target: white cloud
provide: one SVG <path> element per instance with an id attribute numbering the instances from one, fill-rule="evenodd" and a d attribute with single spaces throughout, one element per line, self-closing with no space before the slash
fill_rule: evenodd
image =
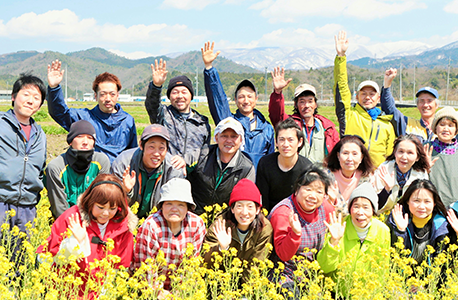
<path id="1" fill-rule="evenodd" d="M 450 13 L 458 14 L 458 0 L 453 0 L 453 1 L 448 3 L 444 8 L 444 11 Z"/>
<path id="2" fill-rule="evenodd" d="M 333 17 L 342 16 L 351 17 L 364 20 L 379 18 L 383 18 L 392 15 L 398 15 L 411 10 L 418 9 L 425 9 L 427 5 L 417 0 L 324 0 L 316 1 L 292 0 L 263 0 L 251 6 L 250 9 L 261 10 L 260 14 L 272 23 L 283 22 L 294 22 L 304 17 L 317 16 Z"/>
<path id="3" fill-rule="evenodd" d="M 141 51 L 129 52 L 130 53 L 115 49 L 110 49 L 107 51 L 109 51 L 119 56 L 124 57 L 130 59 L 139 59 L 153 56 L 157 56 L 154 54 Z"/>
<path id="4" fill-rule="evenodd" d="M 204 9 L 206 6 L 220 2 L 220 0 L 178 0 L 180 1 L 174 0 L 165 0 L 162 4 L 163 9 L 164 8 L 172 8 L 184 10 L 192 10 L 190 9 L 200 10 Z"/>

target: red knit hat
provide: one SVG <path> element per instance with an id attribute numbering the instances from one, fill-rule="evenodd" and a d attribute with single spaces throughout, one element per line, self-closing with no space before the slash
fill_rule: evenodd
<path id="1" fill-rule="evenodd" d="M 238 201 L 252 201 L 256 203 L 262 208 L 262 197 L 260 192 L 256 185 L 252 181 L 248 179 L 244 178 L 239 181 L 234 187 L 231 194 L 229 202 L 229 206 Z"/>

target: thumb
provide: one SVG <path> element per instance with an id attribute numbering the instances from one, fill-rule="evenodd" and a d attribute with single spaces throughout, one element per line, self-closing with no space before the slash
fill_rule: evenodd
<path id="1" fill-rule="evenodd" d="M 229 227 L 228 226 L 227 231 L 227 233 L 230 237 L 232 232 L 231 227 Z"/>
<path id="2" fill-rule="evenodd" d="M 293 79 L 291 78 L 290 78 L 286 81 L 287 86 Z"/>

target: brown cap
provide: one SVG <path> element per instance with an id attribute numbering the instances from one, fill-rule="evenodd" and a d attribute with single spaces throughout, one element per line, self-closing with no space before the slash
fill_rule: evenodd
<path id="1" fill-rule="evenodd" d="M 157 124 L 154 124 L 147 126 L 142 133 L 141 137 L 141 141 L 146 141 L 150 138 L 156 136 L 162 137 L 163 138 L 168 142 L 170 142 L 170 137 L 168 131 L 164 126 Z"/>

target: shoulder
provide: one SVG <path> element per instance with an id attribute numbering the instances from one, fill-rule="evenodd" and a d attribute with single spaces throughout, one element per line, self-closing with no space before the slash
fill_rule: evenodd
<path id="1" fill-rule="evenodd" d="M 66 165 L 65 164 L 64 155 L 66 154 L 64 153 L 51 160 L 48 164 L 46 169 L 49 171 L 46 173 L 50 173 L 50 171 L 55 172 L 60 172 L 60 170 L 64 169 Z"/>
<path id="2" fill-rule="evenodd" d="M 188 221 L 188 225 L 190 225 L 192 227 L 196 227 L 196 229 L 198 228 L 205 227 L 205 224 L 202 218 L 195 214 L 195 213 L 188 211 L 187 215 Z"/>
<path id="3" fill-rule="evenodd" d="M 374 217 L 372 219 L 372 225 L 370 226 L 374 226 L 377 230 L 382 231 L 389 232 L 389 229 L 387 225 L 378 219 Z"/>
<path id="4" fill-rule="evenodd" d="M 317 114 L 313 116 L 315 117 L 315 118 L 321 121 L 322 124 L 325 129 L 329 127 L 335 127 L 335 125 L 332 121 L 321 115 Z"/>
<path id="5" fill-rule="evenodd" d="M 324 209 L 325 213 L 325 217 L 327 218 L 330 212 L 331 213 L 335 211 L 335 210 L 334 206 L 331 204 L 325 199 L 324 201 L 323 199 L 323 203 L 322 205 Z"/>
<path id="6" fill-rule="evenodd" d="M 94 152 L 92 159 L 95 161 L 102 163 L 106 163 L 107 161 L 109 164 L 109 159 L 107 155 L 103 153 L 99 152 Z"/>

